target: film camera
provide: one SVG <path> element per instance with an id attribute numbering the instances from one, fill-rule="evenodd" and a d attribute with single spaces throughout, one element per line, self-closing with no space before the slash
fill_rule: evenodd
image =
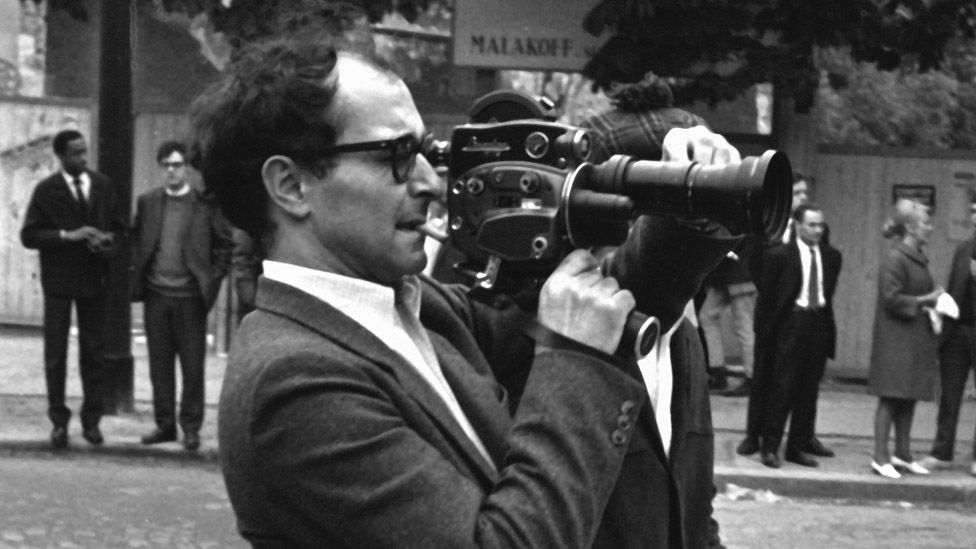
<path id="1" fill-rule="evenodd" d="M 792 171 L 785 153 L 773 151 L 722 166 L 708 166 L 694 162 L 652 161 L 617 155 L 598 165 L 589 162 L 593 137 L 587 130 L 554 122 L 546 114 L 544 105 L 520 92 L 495 92 L 480 99 L 471 109 L 472 123 L 454 127 L 449 144 L 444 143 L 428 157 L 448 166 L 448 225 L 451 242 L 467 259 L 455 268 L 472 279 L 475 295 L 534 293 L 565 255 L 575 247 L 617 246 L 626 239 L 630 221 L 641 214 L 658 214 L 691 220 L 706 219 L 719 223 L 735 235 L 753 231 L 774 238 L 783 233 L 791 210 Z M 640 357 L 649 353 L 658 333 L 655 319 L 633 312 L 621 346 Z"/>

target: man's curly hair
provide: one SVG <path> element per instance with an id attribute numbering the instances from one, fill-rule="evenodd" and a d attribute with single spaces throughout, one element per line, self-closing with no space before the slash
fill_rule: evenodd
<path id="1" fill-rule="evenodd" d="M 669 108 L 673 106 L 674 100 L 673 93 L 669 84 L 651 72 L 647 72 L 640 81 L 633 83 L 612 83 L 606 94 L 616 109 L 627 112 L 643 112 L 656 109 Z"/>
<path id="2" fill-rule="evenodd" d="M 274 155 L 286 155 L 302 167 L 321 170 L 319 151 L 333 145 L 337 137 L 335 122 L 326 115 L 335 95 L 337 51 L 330 42 L 282 37 L 244 47 L 221 80 L 210 87 L 195 101 L 191 111 L 193 134 L 191 160 L 203 177 L 207 191 L 211 192 L 229 221 L 246 232 L 257 242 L 265 241 L 273 229 L 268 210 L 269 205 L 261 174 L 264 161 Z"/>

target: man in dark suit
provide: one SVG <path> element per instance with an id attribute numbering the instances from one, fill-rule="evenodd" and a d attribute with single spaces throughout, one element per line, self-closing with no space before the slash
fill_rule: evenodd
<path id="1" fill-rule="evenodd" d="M 229 358 L 221 400 L 219 431 L 222 469 L 242 535 L 257 545 L 299 547 L 457 547 L 466 546 L 591 547 L 625 459 L 631 453 L 656 451 L 648 445 L 630 446 L 649 395 L 631 363 L 612 357 L 635 299 L 657 311 L 667 331 L 676 323 L 702 277 L 676 278 L 673 287 L 652 284 L 673 272 L 653 258 L 677 244 L 696 244 L 701 234 L 669 220 L 639 219 L 630 242 L 617 253 L 611 269 L 621 281 L 643 282 L 639 299 L 603 273 L 592 254 L 579 249 L 568 254 L 542 287 L 530 342 L 519 333 L 533 315 L 510 303 L 497 308 L 469 299 L 466 289 L 417 276 L 426 264 L 424 223 L 428 206 L 446 189 L 420 150 L 425 127 L 402 80 L 353 54 L 337 54 L 323 44 L 287 38 L 246 47 L 223 81 L 203 96 L 194 113 L 202 174 L 231 222 L 262 242 L 266 257 L 257 293 L 257 309 L 243 320 Z M 492 370 L 532 367 L 518 407 L 513 413 Z M 694 260 L 713 267 L 738 240 L 726 238 Z M 705 139 L 686 134 L 680 150 Z"/>
<path id="2" fill-rule="evenodd" d="M 69 442 L 67 428 L 72 411 L 65 405 L 65 383 L 67 363 L 67 344 L 73 303 L 76 307 L 79 336 L 80 373 L 84 398 L 80 414 L 83 436 L 90 444 L 101 445 L 104 440 L 99 428 L 103 407 L 103 326 L 108 260 L 117 250 L 116 237 L 125 227 L 118 215 L 111 181 L 103 175 L 87 169 L 87 146 L 84 138 L 78 131 L 66 130 L 55 135 L 53 147 L 62 169 L 38 183 L 29 202 L 20 236 L 23 246 L 40 251 L 41 282 L 44 298 L 44 347 L 45 373 L 48 395 L 48 415 L 54 426 L 51 433 L 51 443 L 56 448 L 65 448 Z"/>
<path id="3" fill-rule="evenodd" d="M 760 436 L 765 420 L 769 396 L 772 390 L 772 378 L 775 365 L 775 340 L 756 337 L 754 350 L 753 379 L 749 391 L 745 439 L 737 446 L 737 452 L 741 455 L 750 455 L 760 451 Z M 786 228 L 779 238 L 764 242 L 749 256 L 748 265 L 752 279 L 758 286 L 757 304 L 754 311 L 754 334 L 764 331 L 767 333 L 774 328 L 763 314 L 769 308 L 760 306 L 759 301 L 772 299 L 768 295 L 764 298 L 765 289 L 761 287 L 764 260 L 771 251 L 782 245 L 793 244 L 796 240 L 795 222 L 793 215 L 799 207 L 809 202 L 810 188 L 807 177 L 799 172 L 794 172 L 792 188 L 791 215 Z M 814 436 L 804 448 L 804 452 L 823 457 L 833 457 L 833 451 L 826 447 Z M 825 227 L 824 239 L 827 234 Z"/>
<path id="4" fill-rule="evenodd" d="M 796 242 L 772 248 L 764 260 L 759 303 L 765 323 L 758 327 L 757 338 L 774 350 L 771 387 L 762 433 L 762 462 L 769 467 L 780 467 L 778 452 L 787 419 L 790 418 L 790 428 L 784 456 L 786 460 L 813 468 L 819 464 L 806 451 L 814 437 L 817 397 L 827 358 L 833 356 L 836 336 L 832 300 L 841 266 L 841 253 L 822 240 L 825 227 L 823 212 L 817 207 L 807 204 L 798 207 L 793 214 Z"/>
<path id="5" fill-rule="evenodd" d="M 920 464 L 930 471 L 949 468 L 954 460 L 956 433 L 966 382 L 970 371 L 976 372 L 976 272 L 976 238 L 972 237 L 956 245 L 951 265 L 947 291 L 959 307 L 959 319 L 943 317 L 945 324 L 939 350 L 939 360 L 941 392 L 937 417 L 937 430 L 930 454 L 921 460 Z M 976 199 L 969 202 L 971 223 L 976 227 Z M 976 438 L 974 444 L 970 473 L 976 477 Z"/>
<path id="6" fill-rule="evenodd" d="M 143 301 L 150 373 L 152 384 L 156 428 L 141 438 L 144 445 L 176 440 L 176 394 L 175 362 L 178 355 L 182 376 L 182 395 L 180 401 L 179 423 L 182 430 L 184 448 L 194 450 L 200 446 L 199 430 L 203 420 L 207 314 L 215 302 L 228 267 L 232 244 L 229 226 L 214 206 L 203 199 L 187 180 L 186 149 L 180 142 L 168 141 L 159 146 L 157 157 L 163 185 L 149 191 L 138 198 L 133 230 L 134 252 L 132 290 L 133 301 Z"/>

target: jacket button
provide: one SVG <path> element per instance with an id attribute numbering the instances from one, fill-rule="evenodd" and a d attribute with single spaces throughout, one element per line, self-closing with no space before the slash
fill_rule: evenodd
<path id="1" fill-rule="evenodd" d="M 620 409 L 621 413 L 628 414 L 635 408 L 636 404 L 633 400 L 626 400 L 621 404 Z"/>
<path id="2" fill-rule="evenodd" d="M 633 426 L 633 422 L 630 417 L 631 416 L 621 414 L 623 415 L 618 416 L 617 424 L 619 428 L 625 431 L 629 431 Z"/>
<path id="3" fill-rule="evenodd" d="M 616 445 L 622 445 L 626 443 L 628 439 L 627 435 L 622 431 L 618 429 L 612 432 L 611 441 Z"/>

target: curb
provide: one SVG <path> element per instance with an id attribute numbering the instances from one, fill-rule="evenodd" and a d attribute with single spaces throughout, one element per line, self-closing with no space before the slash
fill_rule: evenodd
<path id="1" fill-rule="evenodd" d="M 198 464 L 219 466 L 219 453 L 217 448 L 204 446 L 195 451 L 187 451 L 179 444 L 147 446 L 140 444 L 136 438 L 132 442 L 117 438 L 102 446 L 93 446 L 85 442 L 72 442 L 67 449 L 53 449 L 48 441 L 40 441 L 36 439 L 0 439 L 0 456 L 11 457 L 35 457 L 58 458 L 70 457 L 97 458 L 131 458 L 143 460 L 161 460 L 187 464 Z"/>
<path id="2" fill-rule="evenodd" d="M 897 481 L 874 480 L 859 474 L 794 474 L 790 476 L 748 471 L 726 466 L 715 465 L 715 483 L 720 492 L 725 492 L 731 484 L 755 490 L 768 490 L 777 495 L 796 498 L 891 501 L 952 505 L 976 510 L 976 483 L 961 485 L 957 482 L 920 482 L 915 479 L 905 479 Z"/>

